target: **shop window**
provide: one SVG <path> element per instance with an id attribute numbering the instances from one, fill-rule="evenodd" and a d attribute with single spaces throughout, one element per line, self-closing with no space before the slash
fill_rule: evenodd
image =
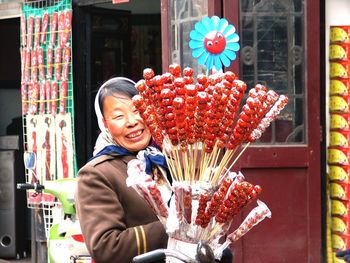
<path id="1" fill-rule="evenodd" d="M 189 39 L 189 35 L 191 30 L 193 30 L 195 23 L 201 20 L 203 17 L 208 15 L 208 0 L 171 0 L 169 4 L 170 20 L 170 63 L 177 63 L 184 67 L 188 66 L 194 69 L 198 73 L 203 71 L 202 67 L 198 63 L 192 56 L 192 50 L 188 47 Z"/>
<path id="2" fill-rule="evenodd" d="M 268 89 L 272 89 L 281 94 L 286 94 L 289 98 L 289 102 L 284 111 L 264 134 L 259 143 L 278 144 L 305 143 L 305 100 L 306 96 L 305 91 L 305 63 L 304 14 L 304 0 L 240 0 L 240 34 L 241 40 L 240 63 L 241 77 L 251 89 L 257 82 L 265 85 Z"/>

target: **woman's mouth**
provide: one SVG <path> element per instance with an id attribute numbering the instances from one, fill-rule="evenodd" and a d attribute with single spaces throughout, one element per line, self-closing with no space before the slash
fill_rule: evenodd
<path id="1" fill-rule="evenodd" d="M 141 135 L 143 131 L 144 130 L 140 130 L 136 131 L 127 135 L 126 137 L 130 139 L 136 138 L 137 137 Z"/>

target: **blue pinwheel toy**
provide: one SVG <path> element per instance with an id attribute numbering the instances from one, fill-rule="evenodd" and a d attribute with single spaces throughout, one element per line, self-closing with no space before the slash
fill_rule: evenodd
<path id="1" fill-rule="evenodd" d="M 230 65 L 231 61 L 236 59 L 236 52 L 240 49 L 239 40 L 239 35 L 235 33 L 236 29 L 233 25 L 229 24 L 227 20 L 216 16 L 209 17 L 205 17 L 200 21 L 195 24 L 195 29 L 190 32 L 190 40 L 189 45 L 192 50 L 192 56 L 197 59 L 199 64 L 206 66 L 207 70 L 211 70 L 214 66 L 216 70 L 221 70 L 223 66 L 227 67 Z"/>

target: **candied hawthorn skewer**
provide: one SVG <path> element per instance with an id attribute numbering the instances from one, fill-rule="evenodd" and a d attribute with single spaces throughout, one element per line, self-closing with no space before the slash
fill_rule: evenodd
<path id="1" fill-rule="evenodd" d="M 23 115 L 26 115 L 28 112 L 28 94 L 27 87 L 26 83 L 22 83 L 21 86 L 21 91 L 22 107 L 22 111 Z"/>
<path id="2" fill-rule="evenodd" d="M 57 27 L 58 23 L 58 12 L 53 12 L 50 19 L 50 44 L 51 46 L 55 46 L 56 42 Z"/>
<path id="3" fill-rule="evenodd" d="M 173 190 L 175 197 L 175 206 L 177 219 L 180 221 L 182 221 L 183 217 L 183 209 L 182 204 L 183 194 L 182 187 L 180 185 L 176 184 L 177 185 L 173 185 Z"/>
<path id="4" fill-rule="evenodd" d="M 50 80 L 46 80 L 45 85 L 45 90 L 46 106 L 46 113 L 51 113 L 51 105 L 52 107 L 51 98 L 51 84 Z"/>
<path id="5" fill-rule="evenodd" d="M 55 81 L 53 81 L 51 87 L 51 101 L 50 99 L 51 103 L 51 113 L 52 115 L 56 115 L 57 109 L 58 92 L 58 83 Z"/>
<path id="6" fill-rule="evenodd" d="M 222 230 L 223 225 L 229 223 L 233 218 L 236 215 L 246 206 L 254 200 L 256 199 L 257 195 L 261 193 L 261 187 L 258 185 L 254 185 L 248 182 L 244 181 L 233 185 L 228 192 L 227 196 L 218 209 L 216 216 L 215 215 L 216 226 L 212 229 L 208 239 L 211 239 L 221 228 Z"/>
<path id="7" fill-rule="evenodd" d="M 194 83 L 194 79 L 193 76 L 194 70 L 192 68 L 188 67 L 187 67 L 183 69 L 183 72 L 185 84 L 192 84 Z"/>
<path id="8" fill-rule="evenodd" d="M 63 55 L 63 62 L 64 60 L 63 66 L 62 79 L 64 80 L 68 80 L 69 78 L 69 70 L 71 55 L 71 48 L 69 46 L 65 46 L 64 48 Z"/>
<path id="9" fill-rule="evenodd" d="M 27 85 L 30 81 L 30 79 L 31 69 L 30 71 L 31 63 L 31 53 L 29 49 L 30 48 L 24 48 L 25 52 L 25 59 L 24 76 L 24 81 Z"/>
<path id="10" fill-rule="evenodd" d="M 47 72 L 47 77 L 48 79 L 52 79 L 53 73 L 52 74 L 53 62 L 53 48 L 50 46 L 48 46 L 47 51 L 47 69 L 46 74 Z"/>
<path id="11" fill-rule="evenodd" d="M 164 128 L 165 132 L 168 136 L 172 144 L 172 145 L 176 146 L 179 143 L 177 130 L 176 128 L 175 115 L 173 112 L 173 101 L 175 97 L 175 92 L 168 88 L 166 88 L 161 91 L 161 112 L 164 116 Z"/>
<path id="12" fill-rule="evenodd" d="M 202 220 L 202 225 L 201 225 L 204 229 L 208 225 L 211 219 L 211 218 L 215 217 L 221 205 L 224 200 L 227 193 L 233 181 L 229 178 L 226 178 L 226 179 L 222 181 L 219 188 L 213 195 L 205 212 L 205 215 Z"/>
<path id="13" fill-rule="evenodd" d="M 34 48 L 37 48 L 39 45 L 40 41 L 41 25 L 41 18 L 40 16 L 36 16 L 35 18 L 34 35 Z"/>
<path id="14" fill-rule="evenodd" d="M 32 49 L 31 52 L 31 78 L 32 82 L 36 83 L 38 80 L 37 70 L 38 68 L 38 62 L 37 51 L 36 49 Z"/>
<path id="15" fill-rule="evenodd" d="M 32 114 L 36 114 L 38 110 L 38 106 L 39 90 L 39 85 L 36 81 L 36 83 L 32 83 L 29 85 L 30 99 L 30 113 Z"/>
<path id="16" fill-rule="evenodd" d="M 60 99 L 59 112 L 62 114 L 66 113 L 67 100 L 68 92 L 68 85 L 66 80 L 64 80 L 61 82 L 60 93 Z"/>
<path id="17" fill-rule="evenodd" d="M 286 95 L 281 95 L 278 99 L 276 103 L 274 105 L 261 121 L 257 128 L 253 130 L 251 134 L 249 136 L 249 141 L 254 141 L 260 138 L 262 134 L 270 124 L 277 116 L 280 112 L 285 106 L 288 102 L 288 97 L 284 96 Z"/>
<path id="18" fill-rule="evenodd" d="M 62 48 L 59 46 L 58 46 L 55 51 L 55 80 L 57 81 L 61 80 L 62 63 Z"/>
<path id="19" fill-rule="evenodd" d="M 40 114 L 44 114 L 45 112 L 45 97 L 46 99 L 45 82 L 43 81 L 41 81 L 39 89 L 39 94 L 40 106 L 39 110 Z"/>
<path id="20" fill-rule="evenodd" d="M 210 196 L 208 192 L 206 191 L 199 195 L 199 200 L 196 218 L 195 220 L 195 224 L 204 228 L 207 226 L 206 222 L 208 221 L 207 218 L 206 213 L 207 205 L 210 200 Z"/>
<path id="21" fill-rule="evenodd" d="M 159 127 L 157 117 L 152 106 L 145 103 L 145 101 L 141 95 L 135 95 L 132 99 L 135 106 L 138 110 L 141 116 L 145 121 L 146 124 L 150 130 L 151 133 L 153 137 L 158 145 L 162 145 L 164 138 L 162 132 Z"/>
<path id="22" fill-rule="evenodd" d="M 45 12 L 43 15 L 41 29 L 40 43 L 43 44 L 46 42 L 47 36 L 47 30 L 49 22 L 49 16 L 48 12 Z"/>
<path id="23" fill-rule="evenodd" d="M 187 142 L 186 131 L 187 127 L 185 109 L 185 99 L 181 97 L 175 97 L 172 105 L 174 110 L 176 127 L 177 129 L 180 146 L 182 151 L 185 152 L 187 149 Z"/>
<path id="24" fill-rule="evenodd" d="M 37 56 L 39 72 L 39 78 L 40 80 L 44 80 L 45 79 L 45 75 L 44 58 L 44 54 L 43 49 L 42 47 L 38 47 L 37 52 Z"/>
<path id="25" fill-rule="evenodd" d="M 184 217 L 187 223 L 190 224 L 191 224 L 192 218 L 192 189 L 190 185 L 186 185 L 183 190 L 183 199 L 184 213 Z"/>
<path id="26" fill-rule="evenodd" d="M 26 18 L 24 14 L 22 14 L 20 20 L 21 39 L 21 46 L 24 47 L 27 45 L 26 39 L 27 29 L 26 22 Z"/>
<path id="27" fill-rule="evenodd" d="M 174 64 L 170 64 L 169 67 L 169 72 L 176 78 L 181 76 L 181 66 L 179 64 L 173 63 Z"/>
<path id="28" fill-rule="evenodd" d="M 25 47 L 24 47 L 20 49 L 21 65 L 21 84 L 24 83 L 26 84 L 25 77 L 24 79 L 25 75 L 26 61 L 27 55 L 27 51 Z"/>
<path id="29" fill-rule="evenodd" d="M 34 23 L 34 18 L 31 14 L 28 19 L 27 34 L 27 48 L 30 49 L 32 48 L 33 40 Z"/>
<path id="30" fill-rule="evenodd" d="M 149 191 L 151 197 L 155 204 L 157 211 L 159 215 L 165 218 L 167 218 L 169 214 L 168 208 L 165 203 L 158 188 L 157 184 L 153 181 L 152 182 L 151 181 L 147 187 L 147 188 Z"/>
<path id="31" fill-rule="evenodd" d="M 191 84 L 187 84 L 189 85 L 185 85 L 186 95 L 186 102 L 185 106 L 187 126 L 187 136 L 188 144 L 192 145 L 193 144 L 195 143 L 195 116 L 195 112 L 197 105 L 197 98 L 196 100 L 197 91 L 196 86 Z"/>
<path id="32" fill-rule="evenodd" d="M 71 30 L 72 26 L 72 10 L 65 10 L 64 13 L 64 17 L 63 30 L 61 39 L 62 45 L 63 46 L 67 44 L 69 40 Z"/>
<path id="33" fill-rule="evenodd" d="M 220 254 L 225 249 L 232 243 L 236 241 L 244 235 L 256 225 L 266 218 L 266 217 L 271 218 L 271 212 L 267 206 L 266 205 L 266 204 L 259 200 L 257 200 L 258 206 L 253 209 L 248 215 L 242 223 L 237 229 L 227 236 L 226 241 L 219 247 L 215 250 L 215 254 Z"/>
<path id="34" fill-rule="evenodd" d="M 62 48 L 63 48 L 63 39 L 65 24 L 65 15 L 63 11 L 60 11 L 58 14 L 58 46 Z"/>

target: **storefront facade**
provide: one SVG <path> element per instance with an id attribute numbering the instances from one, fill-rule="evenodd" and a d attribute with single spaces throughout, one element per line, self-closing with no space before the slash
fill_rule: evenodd
<path id="1" fill-rule="evenodd" d="M 76 154 L 79 168 L 89 159 L 98 131 L 94 113 L 93 102 L 98 86 L 112 76 L 121 75 L 129 77 L 136 81 L 141 78 L 143 68 L 152 67 L 157 74 L 167 71 L 168 65 L 175 62 L 184 66 L 191 66 L 197 73 L 201 71 L 188 46 L 189 34 L 196 22 L 206 15 L 224 17 L 235 26 L 240 38 L 241 49 L 237 58 L 228 69 L 236 73 L 251 89 L 256 83 L 261 83 L 278 92 L 289 96 L 290 102 L 280 118 L 272 125 L 260 142 L 249 147 L 236 165 L 235 170 L 241 170 L 249 181 L 262 185 L 263 191 L 261 198 L 268 205 L 272 212 L 272 219 L 265 220 L 255 229 L 250 232 L 234 246 L 235 262 L 322 262 L 326 257 L 325 234 L 325 178 L 326 112 L 325 107 L 326 89 L 324 40 L 327 29 L 323 27 L 325 2 L 310 0 L 306 1 L 210 0 L 180 0 L 134 1 L 113 5 L 111 1 L 97 0 L 75 0 L 73 4 L 73 69 L 75 112 Z M 248 212 L 244 212 L 237 219 L 237 224 L 242 221 Z"/>
<path id="2" fill-rule="evenodd" d="M 235 245 L 235 262 L 322 262 L 322 188 L 321 163 L 322 131 L 321 104 L 325 94 L 320 65 L 324 62 L 320 44 L 322 34 L 320 26 L 321 14 L 319 1 L 234 1 L 230 0 L 216 1 L 174 1 L 160 0 L 161 38 L 161 52 L 162 72 L 167 71 L 168 65 L 174 62 L 194 68 L 198 72 L 203 70 L 192 56 L 188 46 L 189 34 L 196 22 L 206 15 L 224 17 L 234 24 L 241 38 L 241 49 L 238 58 L 229 69 L 239 74 L 240 78 L 247 82 L 249 89 L 259 82 L 281 93 L 288 94 L 290 101 L 287 109 L 267 133 L 260 144 L 255 144 L 246 151 L 235 168 L 242 171 L 249 180 L 261 185 L 264 190 L 261 199 L 267 202 L 273 213 L 272 219 L 267 220 Z M 81 65 L 86 65 L 75 76 L 77 97 L 89 98 L 82 107 L 86 107 L 86 114 L 92 111 L 92 97 L 88 96 L 89 88 L 95 85 L 94 80 L 90 83 L 82 81 L 90 74 L 89 65 L 93 56 L 85 56 L 86 61 L 82 62 L 83 45 L 87 44 L 87 51 L 91 48 L 88 44 L 94 42 L 93 33 L 85 43 L 79 42 L 81 35 L 73 37 L 76 41 L 75 62 L 75 70 Z M 75 9 L 75 28 L 82 28 L 84 24 L 83 19 L 87 19 L 84 25 L 88 25 L 95 12 L 94 10 L 102 1 L 94 1 L 94 9 L 84 1 L 77 1 Z M 89 133 L 89 117 L 85 115 L 86 119 L 77 117 L 77 129 Z M 127 70 L 122 73 L 136 80 L 140 77 Z M 75 33 L 90 36 L 89 28 L 84 32 L 76 29 Z M 237 223 L 242 221 L 246 214 L 242 214 Z M 160 69 L 155 67 L 156 74 L 160 74 Z M 123 4 L 117 4 L 116 8 L 123 8 Z M 79 73 L 84 75 L 83 69 L 86 77 L 79 77 Z M 90 145 L 81 141 L 79 145 Z M 154 67 L 152 64 L 145 67 Z M 93 142 L 93 133 L 90 138 Z M 88 89 L 78 88 L 84 86 Z"/>

